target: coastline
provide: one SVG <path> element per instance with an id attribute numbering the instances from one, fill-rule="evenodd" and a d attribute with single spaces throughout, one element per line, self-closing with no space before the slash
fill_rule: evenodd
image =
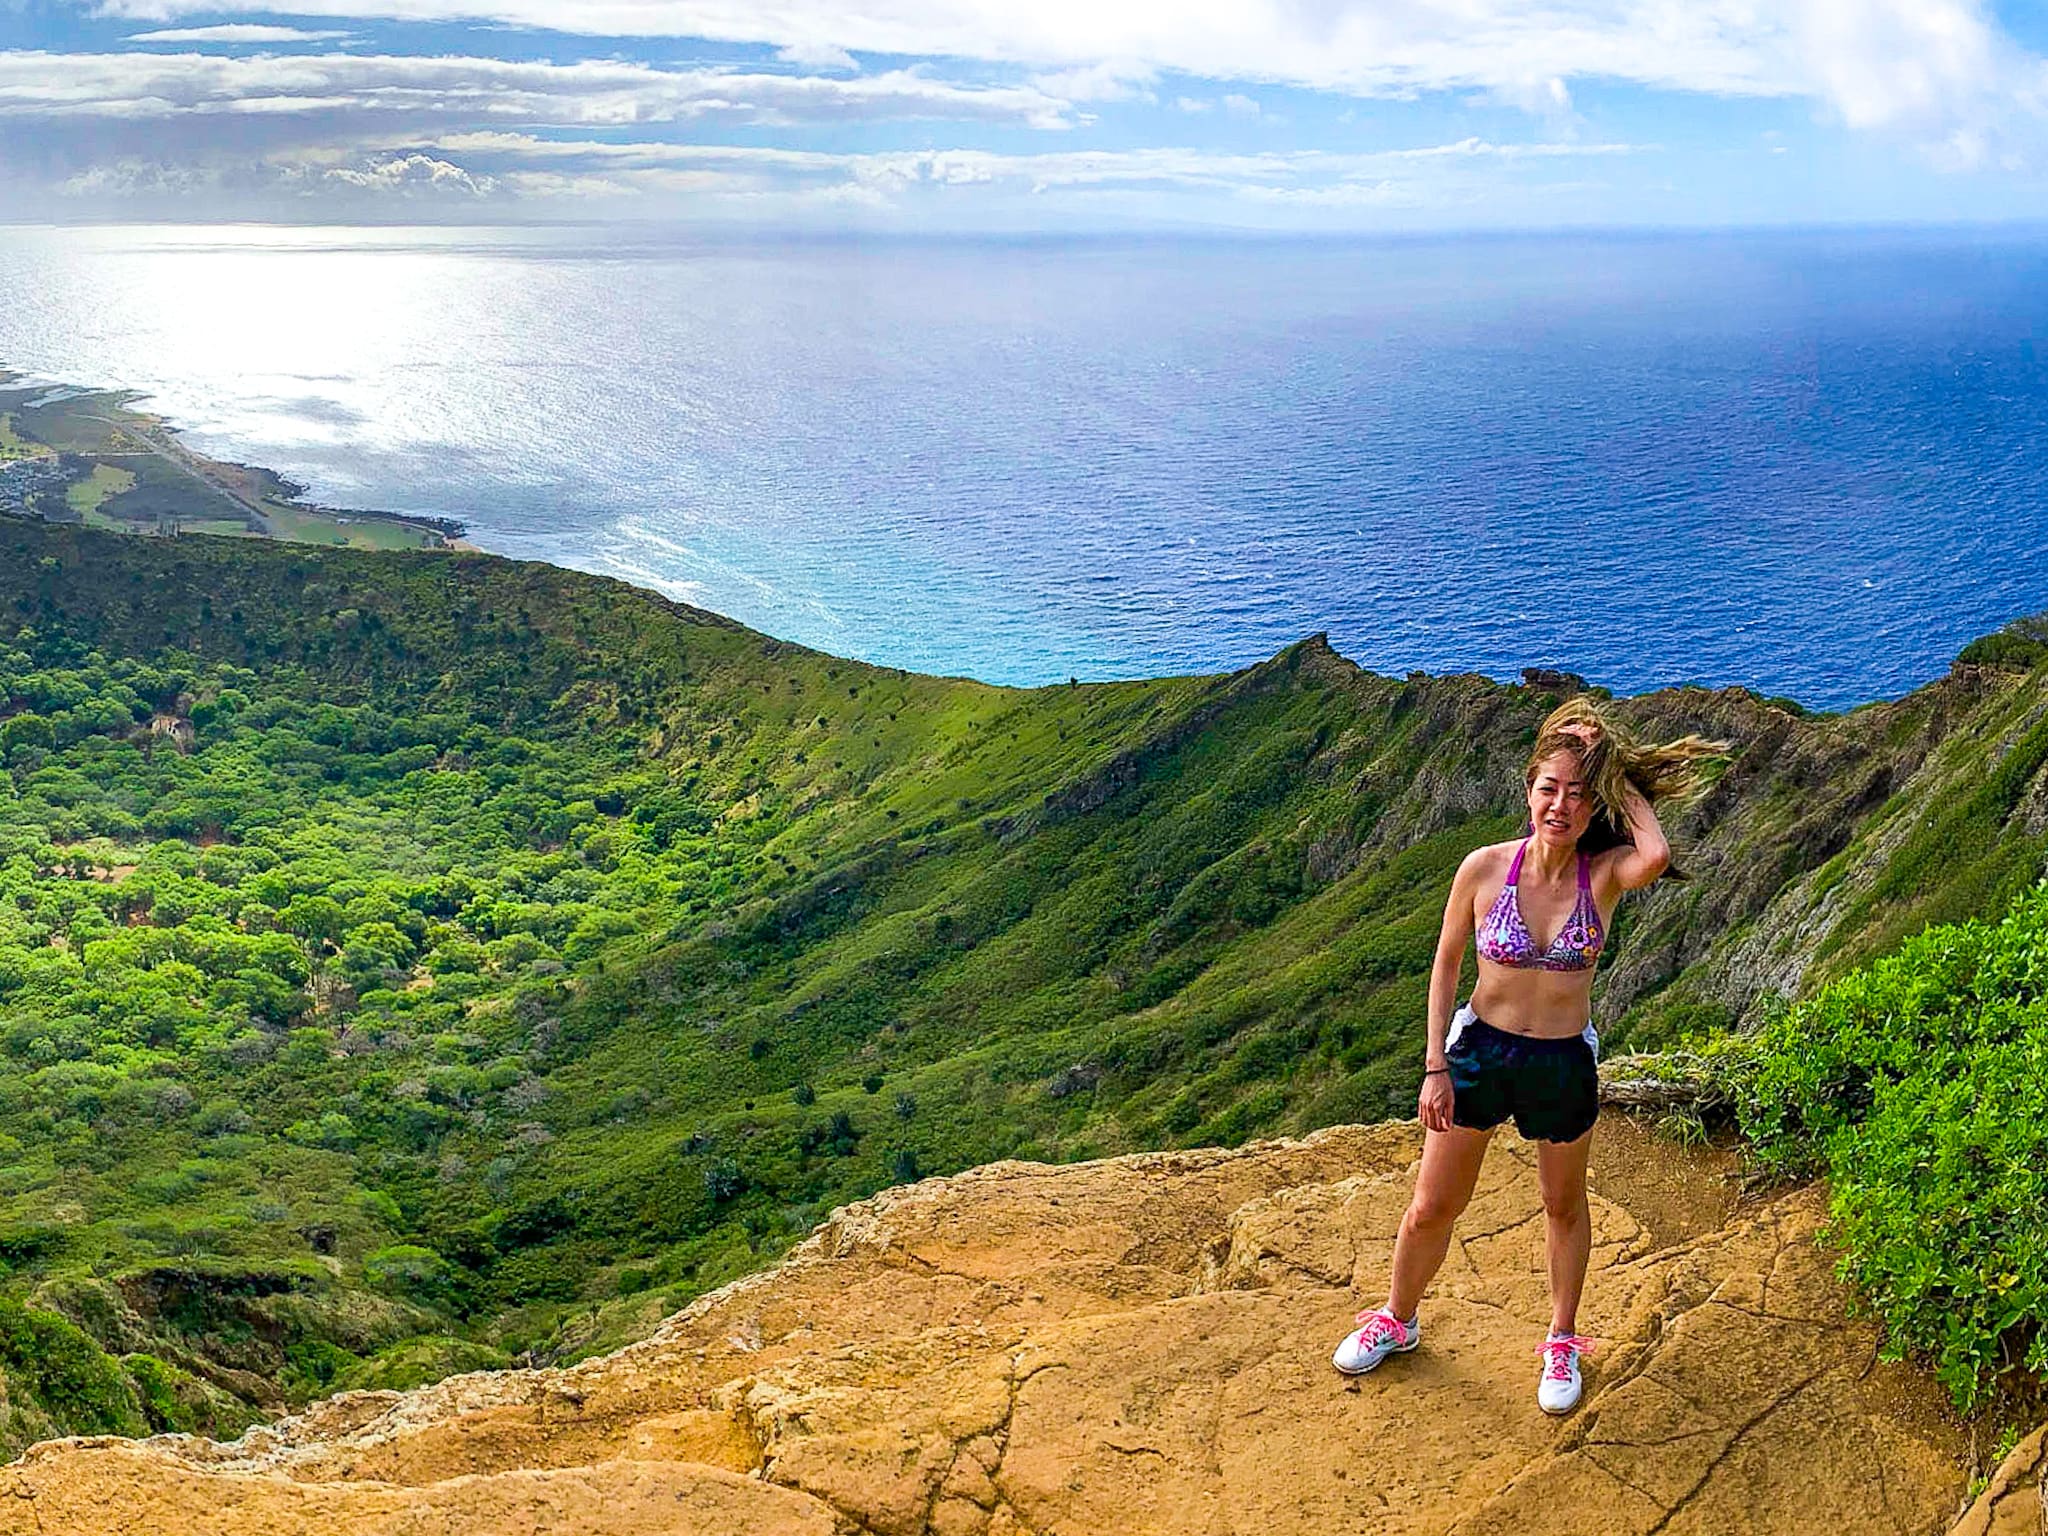
<path id="1" fill-rule="evenodd" d="M 217 535 L 323 547 L 391 551 L 418 550 L 530 560 L 620 581 L 668 597 L 654 573 L 573 563 L 557 554 L 490 550 L 470 539 L 471 525 L 459 518 L 367 508 L 329 506 L 309 499 L 307 486 L 264 465 L 212 457 L 184 443 L 179 426 L 139 405 L 151 396 L 135 388 L 79 386 L 0 363 L 0 517 L 150 537 Z M 1783 710 L 1803 715 L 1841 715 L 1895 701 L 1942 679 L 1934 669 L 1852 699 L 1814 702 L 1749 677 L 1675 672 L 1649 681 L 1612 683 L 1539 663 L 1464 668 L 1436 658 L 1409 674 L 1443 677 L 1465 672 L 1497 683 L 1594 689 L 1628 698 L 1675 688 L 1738 689 Z M 1174 669 L 1087 672 L 1090 681 L 1130 681 L 1225 674 L 1259 664 L 1270 652 L 1245 660 L 1214 660 Z M 961 665 L 910 661 L 906 670 L 933 677 L 960 677 L 1021 690 L 1054 685 L 1059 676 L 996 682 Z M 1960 645 L 1973 650 L 2038 615 L 2020 613 L 1968 637 Z M 895 661 L 835 648 L 830 652 L 867 665 L 898 667 Z M 818 641 L 785 639 L 778 633 L 775 643 L 825 649 Z M 752 626 L 764 621 L 720 614 L 732 622 Z"/>
<path id="2" fill-rule="evenodd" d="M 94 390 L 0 368 L 0 514 L 147 536 L 210 535 L 259 538 L 336 547 L 480 551 L 464 537 L 468 527 L 457 519 L 323 505 L 307 499 L 306 487 L 266 467 L 212 458 L 188 446 L 165 419 L 136 407 L 145 396 L 126 390 Z"/>

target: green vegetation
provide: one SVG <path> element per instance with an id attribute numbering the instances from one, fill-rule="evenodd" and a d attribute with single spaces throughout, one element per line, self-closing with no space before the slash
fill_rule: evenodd
<path id="1" fill-rule="evenodd" d="M 1992 635 L 1985 636 L 1965 647 L 1957 659 L 1959 664 L 2031 669 L 2048 660 L 2048 614 L 2021 619 Z"/>
<path id="2" fill-rule="evenodd" d="M 1790 1174 L 1826 1173 L 1844 1270 L 1883 1322 L 1893 1352 L 1922 1351 L 1967 1410 L 2006 1368 L 2048 1369 L 2048 1133 L 2048 884 L 2024 897 L 2003 919 L 1929 928 L 1880 961 L 1851 973 L 1781 1014 L 1756 1035 L 1721 1041 L 1716 1064 L 1734 1092 L 1742 1126 L 1767 1164 Z"/>
<path id="3" fill-rule="evenodd" d="M 15 432 L 13 419 L 10 414 L 0 413 L 0 462 L 17 459 L 39 457 L 49 455 L 52 451 L 42 444 L 25 440 Z"/>
<path id="4" fill-rule="evenodd" d="M 1413 1112 L 1418 1030 L 1445 883 L 1467 848 L 1517 830 L 1521 760 L 1554 692 L 1475 679 L 1363 675 L 1315 637 L 1235 675 L 1011 690 L 835 660 L 610 581 L 477 555 L 373 553 L 212 538 L 132 539 L 20 520 L 0 525 L 0 1287 L 40 1327 L 70 1326 L 109 1362 L 93 1392 L 7 1386 L 47 1424 L 218 1424 L 347 1386 L 404 1383 L 511 1359 L 565 1360 L 640 1336 L 682 1301 L 769 1261 L 839 1201 L 1004 1156 L 1059 1158 L 1220 1141 Z M 1781 893 L 1828 875 L 1881 927 L 1942 883 L 1882 897 L 1892 818 L 1945 815 L 1953 776 L 2010 759 L 2019 789 L 1974 801 L 1950 833 L 2018 869 L 2037 845 L 2025 721 L 2048 677 L 2009 666 L 1848 717 L 1797 718 L 1739 691 L 1674 690 L 1629 704 L 1640 721 L 1768 743 L 1681 835 L 1703 874 L 1624 911 L 1603 991 L 1611 1037 L 1651 1042 L 1734 1021 L 1749 1002 L 1712 991 L 1719 954 L 1772 926 L 1850 958 L 1861 936 L 1780 912 Z"/>
<path id="5" fill-rule="evenodd" d="M 484 558 L 365 562 L 245 545 L 121 541 L 21 525 L 0 591 L 21 626 L 0 652 L 8 790 L 0 809 L 0 1248 L 9 1289 L 75 1320 L 111 1350 L 261 1379 L 286 1398 L 526 1353 L 597 1349 L 778 1251 L 838 1199 L 1018 1150 L 1054 1156 L 1159 1130 L 1087 1129 L 1123 1082 L 1143 1086 L 1186 1135 L 1246 1135 L 1283 1112 L 1291 1033 L 1233 1053 L 1230 1040 L 1283 1008 L 1335 1042 L 1314 1071 L 1336 1080 L 1380 1050 L 1412 1005 L 1426 944 L 1395 928 L 1377 952 L 1309 955 L 1329 917 L 1272 950 L 1302 971 L 1190 1004 L 1217 1046 L 1174 1068 L 1179 1020 L 1158 1017 L 1124 1033 L 1159 1064 L 1090 1061 L 1103 1025 L 1169 1000 L 1234 933 L 1271 925 L 1298 886 L 1299 843 L 1229 852 L 1249 826 L 1295 823 L 1316 789 L 1290 772 L 1345 701 L 1288 687 L 1293 661 L 1262 676 L 1016 692 L 839 663 L 587 578 Z M 1353 894 L 1351 904 L 1433 902 L 1427 871 L 1455 853 L 1447 842 Z M 1270 751 L 1242 754 L 1190 727 L 1189 712 L 1228 703 L 1273 730 Z M 1092 804 L 1151 772 L 1191 805 L 1168 823 Z M 1339 998 L 1361 966 L 1384 998 Z M 1127 932 L 1132 909 L 1167 920 L 1157 935 Z M 1073 884 L 1091 841 L 1107 840 L 1093 875 Z M 437 1334 L 468 1351 L 407 1344 Z"/>

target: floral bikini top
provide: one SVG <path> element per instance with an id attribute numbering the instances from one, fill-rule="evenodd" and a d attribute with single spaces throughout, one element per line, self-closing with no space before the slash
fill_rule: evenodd
<path id="1" fill-rule="evenodd" d="M 1583 851 L 1578 856 L 1578 896 L 1565 922 L 1547 950 L 1539 951 L 1521 913 L 1517 892 L 1519 877 L 1528 845 L 1526 838 L 1516 853 L 1503 888 L 1478 929 L 1475 942 L 1479 956 L 1506 967 L 1567 972 L 1593 969 L 1604 941 L 1604 930 L 1590 884 L 1590 860 Z"/>

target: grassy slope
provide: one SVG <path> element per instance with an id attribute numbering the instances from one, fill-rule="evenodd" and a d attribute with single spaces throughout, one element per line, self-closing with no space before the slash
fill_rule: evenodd
<path id="1" fill-rule="evenodd" d="M 64 627 L 117 655 L 179 650 L 264 671 L 301 667 L 338 701 L 376 697 L 529 730 L 623 742 L 716 812 L 718 838 L 744 855 L 730 899 L 616 941 L 561 986 L 541 1102 L 519 1115 L 548 1134 L 497 1187 L 267 1141 L 240 1154 L 278 1179 L 384 1188 L 404 1211 L 403 1234 L 464 1262 L 492 1219 L 526 1212 L 536 1238 L 512 1260 L 566 1277 L 548 1305 L 463 1325 L 501 1344 L 575 1353 L 641 1331 L 667 1306 L 773 1254 L 831 1203 L 898 1178 L 1016 1154 L 1069 1157 L 1408 1112 L 1426 973 L 1448 872 L 1473 842 L 1514 832 L 1520 759 L 1552 695 L 1472 677 L 1385 679 L 1362 673 L 1313 639 L 1233 676 L 1013 690 L 864 666 L 789 646 L 613 582 L 480 556 L 380 556 L 189 539 L 158 544 L 22 524 L 0 530 L 0 622 Z M 1704 729 L 1737 742 L 1737 764 L 1676 831 L 1693 880 L 1635 899 L 1619 924 L 1601 1012 L 1613 1037 L 1644 1045 L 1741 1014 L 1760 989 L 1842 969 L 1930 918 L 1984 910 L 2041 865 L 2041 730 L 2048 678 L 2023 651 L 1850 716 L 1804 719 L 1740 691 L 1668 690 L 1622 706 L 1646 730 Z M 503 1157 L 509 1117 L 491 1108 L 442 1134 L 435 1151 L 477 1168 Z M 406 836 L 380 824 L 393 862 L 408 859 Z"/>

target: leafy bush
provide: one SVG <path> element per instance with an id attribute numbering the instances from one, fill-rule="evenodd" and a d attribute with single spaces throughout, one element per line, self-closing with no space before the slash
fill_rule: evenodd
<path id="1" fill-rule="evenodd" d="M 1959 664 L 1989 665 L 2025 670 L 2048 660 L 2048 616 L 2037 615 L 2018 620 L 1995 633 L 1972 642 L 1964 648 L 1957 658 Z"/>
<path id="2" fill-rule="evenodd" d="M 1890 956 L 1843 977 L 1770 1021 L 1756 1035 L 1722 1042 L 1715 1057 L 1743 1127 L 1768 1165 L 1789 1173 L 1825 1172 L 1830 1182 L 1834 1237 L 1844 1249 L 1842 1269 L 1883 1322 L 1892 1352 L 1924 1351 L 1961 1407 L 1973 1408 L 1999 1370 L 2019 1362 L 2035 1372 L 2048 1368 L 2048 1072 L 2048 886 L 2043 885 L 1999 920 L 1929 928 Z"/>
<path id="3" fill-rule="evenodd" d="M 0 1297 L 0 1369 L 4 1369 L 10 1400 L 40 1408 L 69 1434 L 135 1434 L 144 1432 L 146 1422 L 133 1387 L 117 1362 L 101 1351 L 91 1337 L 62 1317 Z"/>
<path id="4" fill-rule="evenodd" d="M 233 1439 L 261 1416 L 254 1410 L 180 1368 L 143 1352 L 124 1356 L 120 1360 L 152 1433 L 173 1432 L 205 1435 L 218 1439 Z"/>
<path id="5" fill-rule="evenodd" d="M 722 1202 L 732 1200 L 745 1191 L 748 1182 L 745 1174 L 736 1162 L 728 1158 L 714 1159 L 704 1168 L 703 1178 L 706 1191 L 712 1200 Z"/>
<path id="6" fill-rule="evenodd" d="M 509 1356 L 495 1348 L 454 1337 L 431 1335 L 404 1340 L 369 1359 L 348 1365 L 333 1379 L 332 1390 L 410 1390 L 462 1372 L 503 1368 L 511 1363 Z"/>
<path id="7" fill-rule="evenodd" d="M 306 1339 L 286 1347 L 283 1367 L 278 1376 L 279 1383 L 290 1397 L 301 1401 L 323 1395 L 332 1390 L 338 1376 L 357 1361 L 357 1355 L 325 1339 Z"/>
<path id="8" fill-rule="evenodd" d="M 398 1244 L 371 1251 L 363 1260 L 364 1277 L 369 1283 L 406 1298 L 430 1304 L 444 1304 L 451 1294 L 452 1280 L 450 1265 L 436 1250 L 413 1244 Z"/>

